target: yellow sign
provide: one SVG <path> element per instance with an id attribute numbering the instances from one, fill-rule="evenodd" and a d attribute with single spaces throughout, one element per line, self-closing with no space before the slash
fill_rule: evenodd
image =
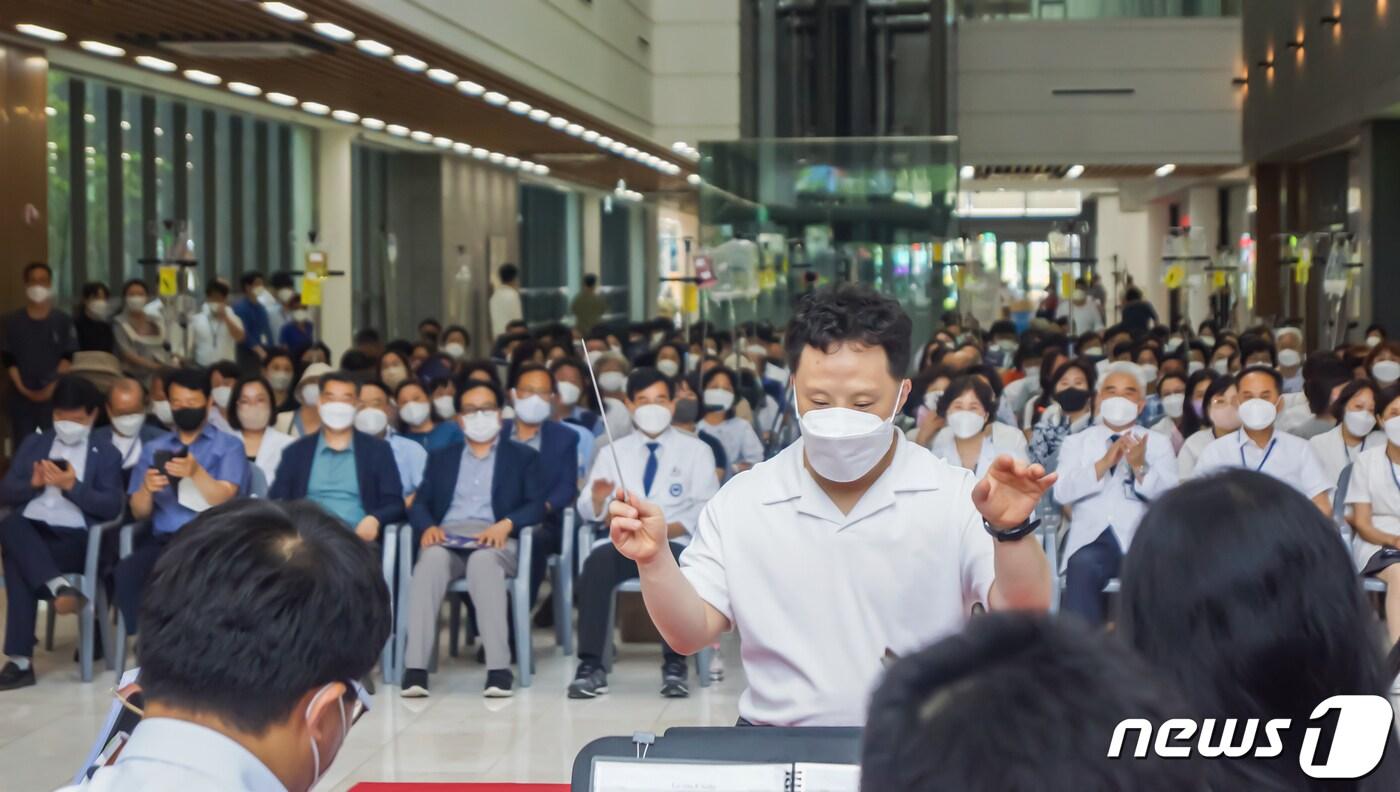
<path id="1" fill-rule="evenodd" d="M 690 283 L 682 284 L 682 311 L 686 314 L 693 315 L 699 312 L 699 288 L 694 284 Z"/>
<path id="2" fill-rule="evenodd" d="M 1305 249 L 1299 252 L 1298 260 L 1294 269 L 1294 275 L 1295 283 L 1301 285 L 1305 285 L 1309 282 L 1310 272 L 1312 264 L 1312 251 L 1309 249 Z"/>
<path id="3" fill-rule="evenodd" d="M 764 268 L 759 270 L 758 275 L 758 283 L 760 290 L 768 291 L 775 288 L 777 281 L 776 272 L 770 268 Z"/>
<path id="4" fill-rule="evenodd" d="M 966 266 L 956 268 L 955 275 L 955 282 L 959 290 L 963 289 L 966 281 Z"/>
<path id="5" fill-rule="evenodd" d="M 1226 286 L 1227 282 L 1227 273 L 1222 270 L 1218 270 L 1212 273 L 1212 284 L 1214 288 L 1221 288 Z"/>
<path id="6" fill-rule="evenodd" d="M 1060 274 L 1060 296 L 1064 297 L 1068 297 L 1074 292 L 1074 279 L 1073 274 L 1067 271 Z"/>
<path id="7" fill-rule="evenodd" d="M 1184 267 L 1180 264 L 1173 264 L 1167 270 L 1164 278 L 1164 282 L 1167 288 L 1175 290 L 1179 288 L 1184 284 L 1186 275 Z"/>
<path id="8" fill-rule="evenodd" d="M 327 254 L 323 251 L 308 251 L 306 255 L 306 264 L 305 269 L 307 273 L 314 273 L 323 278 L 326 277 L 329 268 Z"/>
<path id="9" fill-rule="evenodd" d="M 179 273 L 180 268 L 177 266 L 160 266 L 158 270 L 158 292 L 160 297 L 172 297 L 178 295 Z"/>
<path id="10" fill-rule="evenodd" d="M 301 305 L 309 307 L 322 305 L 322 292 L 323 278 L 316 273 L 308 271 L 302 280 L 301 289 Z"/>

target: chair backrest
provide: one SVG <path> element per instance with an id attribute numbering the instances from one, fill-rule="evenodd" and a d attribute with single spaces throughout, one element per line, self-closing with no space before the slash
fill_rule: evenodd
<path id="1" fill-rule="evenodd" d="M 1332 502 L 1334 520 L 1342 530 L 1347 530 L 1348 526 L 1345 519 L 1345 501 L 1349 487 L 1349 482 L 1352 472 L 1353 464 L 1349 464 L 1344 467 L 1339 475 Z"/>
<path id="2" fill-rule="evenodd" d="M 263 470 L 256 465 L 250 465 L 250 481 L 248 493 L 251 497 L 261 499 L 266 499 L 268 494 L 269 488 L 266 476 Z"/>

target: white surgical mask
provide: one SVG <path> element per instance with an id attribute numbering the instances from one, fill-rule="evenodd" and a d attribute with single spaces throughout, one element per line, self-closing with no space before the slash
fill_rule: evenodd
<path id="1" fill-rule="evenodd" d="M 626 375 L 619 371 L 606 371 L 598 375 L 597 381 L 599 386 L 603 391 L 613 393 L 622 392 L 626 386 Z"/>
<path id="2" fill-rule="evenodd" d="M 450 395 L 444 395 L 433 398 L 433 407 L 440 419 L 447 420 L 456 415 L 455 402 L 455 397 Z"/>
<path id="3" fill-rule="evenodd" d="M 54 430 L 58 441 L 65 445 L 73 446 L 82 443 L 88 436 L 90 429 L 89 425 L 73 421 L 54 421 Z"/>
<path id="4" fill-rule="evenodd" d="M 345 429 L 352 425 L 355 417 L 355 407 L 351 404 L 340 402 L 325 402 L 318 405 L 318 413 L 322 422 L 328 427 L 337 431 Z"/>
<path id="5" fill-rule="evenodd" d="M 708 388 L 703 391 L 704 404 L 707 409 L 714 409 L 722 411 L 726 411 L 734 404 L 735 396 L 733 392 L 719 388 Z"/>
<path id="6" fill-rule="evenodd" d="M 291 315 L 293 321 L 297 323 L 307 323 L 310 319 L 310 311 L 303 309 L 295 309 Z"/>
<path id="7" fill-rule="evenodd" d="M 1223 432 L 1232 432 L 1239 428 L 1240 424 L 1239 409 L 1233 405 L 1223 404 L 1208 408 L 1209 416 L 1212 425 Z"/>
<path id="8" fill-rule="evenodd" d="M 1158 366 L 1154 364 L 1141 364 L 1140 367 L 1144 378 L 1148 383 L 1155 381 L 1159 372 Z"/>
<path id="9" fill-rule="evenodd" d="M 152 413 L 164 426 L 169 427 L 173 425 L 173 411 L 170 402 L 166 400 L 152 402 Z"/>
<path id="10" fill-rule="evenodd" d="M 134 413 L 125 415 L 115 416 L 111 418 L 111 423 L 115 432 L 120 435 L 126 437 L 135 437 L 145 422 L 145 416 L 140 413 Z"/>
<path id="11" fill-rule="evenodd" d="M 1211 366 L 1218 374 L 1225 375 L 1229 373 L 1229 362 L 1228 358 L 1221 358 L 1213 361 Z"/>
<path id="12" fill-rule="evenodd" d="M 377 436 L 384 432 L 388 424 L 388 415 L 384 410 L 376 408 L 362 408 L 355 414 L 354 425 L 357 430 L 373 436 Z"/>
<path id="13" fill-rule="evenodd" d="M 944 392 L 939 390 L 937 391 L 926 391 L 923 400 L 924 407 L 931 411 L 936 411 L 938 403 Z"/>
<path id="14" fill-rule="evenodd" d="M 284 391 L 290 386 L 293 374 L 291 372 L 280 371 L 276 372 L 272 372 L 267 375 L 267 379 L 274 390 L 280 391 Z"/>
<path id="15" fill-rule="evenodd" d="M 755 344 L 746 346 L 745 353 L 750 356 L 762 357 L 767 355 L 767 348 L 761 345 Z"/>
<path id="16" fill-rule="evenodd" d="M 1245 401 L 1239 408 L 1239 416 L 1244 426 L 1248 429 L 1256 431 L 1267 428 L 1273 424 L 1277 416 L 1277 409 L 1274 403 L 1258 398 Z"/>
<path id="17" fill-rule="evenodd" d="M 561 404 L 568 406 L 573 406 L 577 404 L 581 395 L 581 388 L 573 383 L 561 380 L 556 383 L 556 387 Z"/>
<path id="18" fill-rule="evenodd" d="M 386 385 L 391 388 L 395 388 L 408 377 L 407 370 L 401 365 L 388 366 L 383 368 L 381 374 L 381 378 Z"/>
<path id="19" fill-rule="evenodd" d="M 1384 431 L 1389 442 L 1394 445 L 1400 446 L 1400 416 L 1396 416 L 1387 420 L 1383 425 Z"/>
<path id="20" fill-rule="evenodd" d="M 590 350 L 586 353 L 590 364 L 595 366 L 604 353 L 602 350 Z"/>
<path id="21" fill-rule="evenodd" d="M 1382 360 L 1374 363 L 1371 370 L 1373 376 L 1380 385 L 1388 386 L 1400 379 L 1400 362 L 1389 360 Z"/>
<path id="22" fill-rule="evenodd" d="M 100 318 L 105 318 L 109 309 L 108 301 L 104 299 L 98 298 L 92 300 L 87 303 L 87 309 L 91 315 Z"/>
<path id="23" fill-rule="evenodd" d="M 293 289 L 285 287 L 280 289 L 276 292 L 276 296 L 279 301 L 283 303 L 286 303 L 290 301 L 294 295 Z"/>
<path id="24" fill-rule="evenodd" d="M 1298 366 L 1302 361 L 1302 356 L 1297 350 L 1291 349 L 1283 349 L 1278 352 L 1278 360 L 1279 366 L 1286 368 L 1290 368 Z"/>
<path id="25" fill-rule="evenodd" d="M 455 360 L 459 360 L 466 355 L 466 349 L 463 344 L 456 342 L 446 343 L 443 349 L 444 352 Z"/>
<path id="26" fill-rule="evenodd" d="M 27 298 L 32 302 L 37 303 L 41 303 L 50 299 L 52 292 L 49 288 L 39 285 L 35 285 L 27 288 L 25 293 Z"/>
<path id="27" fill-rule="evenodd" d="M 656 362 L 656 367 L 659 372 L 669 377 L 674 377 L 680 372 L 680 366 L 677 361 L 669 359 L 661 359 Z"/>
<path id="28" fill-rule="evenodd" d="M 986 416 L 967 410 L 951 411 L 947 414 L 947 422 L 954 435 L 959 439 L 968 439 L 982 431 L 986 424 Z"/>
<path id="29" fill-rule="evenodd" d="M 237 409 L 238 420 L 245 430 L 256 431 L 265 429 L 270 421 L 271 413 L 270 407 L 266 405 L 239 405 Z"/>
<path id="30" fill-rule="evenodd" d="M 400 416 L 404 423 L 410 427 L 420 425 L 430 417 L 430 406 L 425 402 L 415 402 L 407 402 L 400 406 L 399 411 Z"/>
<path id="31" fill-rule="evenodd" d="M 1198 340 L 1208 348 L 1213 348 L 1215 343 L 1214 337 L 1209 335 L 1200 336 Z"/>
<path id="32" fill-rule="evenodd" d="M 1366 346 L 1372 348 L 1378 346 L 1381 342 L 1381 338 L 1378 336 L 1368 336 L 1365 341 Z"/>
<path id="33" fill-rule="evenodd" d="M 318 383 L 310 383 L 302 387 L 301 392 L 301 400 L 304 406 L 317 406 L 319 402 L 320 391 Z"/>
<path id="34" fill-rule="evenodd" d="M 513 400 L 516 416 L 524 423 L 532 425 L 539 424 L 548 418 L 551 412 L 551 406 L 548 400 L 536 394 L 532 394 L 522 399 L 517 397 Z"/>
<path id="35" fill-rule="evenodd" d="M 645 404 L 636 408 L 632 416 L 633 423 L 640 431 L 649 436 L 654 437 L 662 433 L 671 423 L 672 413 L 664 406 L 657 404 Z"/>
<path id="36" fill-rule="evenodd" d="M 127 310 L 133 313 L 139 313 L 143 311 L 147 303 L 147 298 L 143 296 L 132 295 L 125 298 L 125 305 Z"/>
<path id="37" fill-rule="evenodd" d="M 211 397 L 217 406 L 222 409 L 226 409 L 229 403 L 231 397 L 232 387 L 227 385 L 223 385 L 212 388 L 211 392 Z"/>
<path id="38" fill-rule="evenodd" d="M 1183 415 L 1185 404 L 1185 393 L 1168 394 L 1161 397 L 1161 401 L 1165 414 L 1169 417 L 1174 419 L 1179 418 Z"/>
<path id="39" fill-rule="evenodd" d="M 1165 346 L 1166 351 L 1169 353 L 1173 352 L 1181 346 L 1182 340 L 1178 337 L 1170 337 Z"/>
<path id="40" fill-rule="evenodd" d="M 799 417 L 807 462 L 818 476 L 834 482 L 847 482 L 854 481 L 869 473 L 890 448 L 893 419 L 898 407 L 898 397 L 895 407 L 888 418 L 848 408 L 832 407 L 808 410 Z"/>
<path id="41" fill-rule="evenodd" d="M 1139 406 L 1125 397 L 1110 397 L 1101 403 L 1099 412 L 1104 424 L 1111 428 L 1124 428 L 1131 425 L 1138 418 Z"/>
<path id="42" fill-rule="evenodd" d="M 493 440 L 498 434 L 500 430 L 500 413 L 494 409 L 489 411 L 481 411 L 465 416 L 462 423 L 464 433 L 472 442 L 483 443 Z"/>
<path id="43" fill-rule="evenodd" d="M 1204 362 L 1198 361 L 1190 361 L 1187 366 L 1188 374 L 1194 374 L 1199 371 L 1203 370 L 1205 366 Z"/>
<path id="44" fill-rule="evenodd" d="M 1096 357 L 1103 355 L 1103 349 L 1099 346 L 1087 347 L 1083 352 L 1083 356 Z"/>
<path id="45" fill-rule="evenodd" d="M 1373 412 L 1362 410 L 1347 411 L 1344 416 L 1344 423 L 1346 431 L 1354 437 L 1363 438 L 1375 427 L 1376 421 Z"/>

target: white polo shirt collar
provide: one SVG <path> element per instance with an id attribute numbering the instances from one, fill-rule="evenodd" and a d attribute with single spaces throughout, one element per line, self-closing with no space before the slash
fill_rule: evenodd
<path id="1" fill-rule="evenodd" d="M 840 530 L 894 505 L 896 493 L 937 490 L 937 482 L 927 471 L 910 463 L 909 441 L 902 434 L 891 429 L 896 445 L 895 454 L 886 470 L 866 491 L 849 514 L 842 514 L 806 467 L 803 442 L 801 437 L 792 445 L 776 475 L 770 493 L 760 501 L 763 506 L 770 506 L 796 500 L 798 512 L 833 524 Z"/>

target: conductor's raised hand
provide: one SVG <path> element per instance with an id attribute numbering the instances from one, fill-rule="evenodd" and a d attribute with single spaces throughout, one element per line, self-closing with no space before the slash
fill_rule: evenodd
<path id="1" fill-rule="evenodd" d="M 973 505 L 994 528 L 1005 529 L 1013 528 L 1028 520 L 1043 495 L 1055 483 L 1056 473 L 1047 473 L 1041 465 L 1021 462 L 1008 455 L 997 456 L 986 476 L 972 490 Z"/>
<path id="2" fill-rule="evenodd" d="M 621 554 L 641 565 L 645 565 L 657 557 L 663 551 L 669 554 L 666 519 L 659 506 L 654 503 L 644 500 L 632 493 L 619 489 L 615 498 L 609 506 L 609 528 L 611 541 Z"/>

